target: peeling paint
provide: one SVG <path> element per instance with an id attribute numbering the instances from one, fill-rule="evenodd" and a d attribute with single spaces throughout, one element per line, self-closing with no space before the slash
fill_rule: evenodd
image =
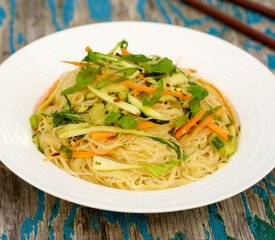
<path id="1" fill-rule="evenodd" d="M 43 222 L 44 221 L 45 201 L 45 193 L 39 190 L 38 191 L 38 202 L 37 209 L 34 215 L 34 217 L 33 219 L 26 217 L 28 218 L 25 218 L 21 226 L 20 234 L 20 238 L 21 240 L 25 240 L 36 239 L 38 232 L 38 226 L 39 222 Z M 31 234 L 34 233 L 34 238 L 31 238 Z"/>
<path id="2" fill-rule="evenodd" d="M 274 240 L 275 238 L 275 229 L 269 224 L 263 220 L 261 219 L 256 215 L 253 218 L 249 209 L 247 200 L 245 194 L 246 193 L 241 193 L 243 203 L 245 211 L 247 222 L 252 233 L 255 239 L 258 240 L 264 239 L 265 240 Z"/>
<path id="3" fill-rule="evenodd" d="M 208 209 L 208 215 L 209 213 L 208 221 L 211 228 L 211 230 L 213 237 L 214 240 L 233 240 L 234 238 L 229 236 L 226 232 L 226 228 L 223 220 L 221 216 L 218 211 L 217 205 L 216 204 L 212 204 L 207 207 Z"/>
<path id="4" fill-rule="evenodd" d="M 71 208 L 67 218 L 65 219 L 63 227 L 63 231 L 64 239 L 67 240 L 72 240 L 75 233 L 74 228 L 75 230 L 74 220 L 75 222 L 76 215 L 76 211 L 78 207 L 79 209 L 79 205 L 75 204 L 73 204 Z"/>
<path id="5" fill-rule="evenodd" d="M 58 215 L 60 208 L 60 199 L 58 198 L 56 198 L 56 201 L 50 213 L 49 219 L 48 222 L 48 229 L 49 233 L 48 240 L 53 240 L 55 239 L 54 234 L 53 221 Z"/>

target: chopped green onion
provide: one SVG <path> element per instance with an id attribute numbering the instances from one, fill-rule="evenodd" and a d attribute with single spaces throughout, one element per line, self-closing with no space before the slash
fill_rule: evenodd
<path id="1" fill-rule="evenodd" d="M 32 129 L 37 129 L 39 125 L 39 123 L 37 115 L 33 114 L 34 115 L 31 115 L 29 119 Z"/>

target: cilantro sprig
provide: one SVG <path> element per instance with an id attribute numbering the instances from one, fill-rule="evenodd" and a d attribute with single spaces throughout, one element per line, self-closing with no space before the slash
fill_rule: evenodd
<path id="1" fill-rule="evenodd" d="M 76 76 L 76 81 L 75 85 L 66 89 L 61 92 L 62 95 L 65 95 L 72 94 L 80 90 L 93 82 L 96 78 L 96 73 L 97 75 L 98 70 L 92 67 L 89 66 L 85 66 L 87 67 L 81 69 Z"/>
<path id="2" fill-rule="evenodd" d="M 116 124 L 123 128 L 124 129 L 132 129 L 136 128 L 137 122 L 134 117 L 130 116 L 122 116 L 119 112 L 115 112 L 113 111 L 109 113 L 105 119 L 105 123 L 108 125 L 112 124 Z"/>
<path id="3" fill-rule="evenodd" d="M 190 86 L 190 92 L 193 97 L 197 97 L 199 100 L 203 100 L 204 98 L 208 96 L 208 94 L 209 94 L 207 89 L 197 84 L 191 83 Z"/>

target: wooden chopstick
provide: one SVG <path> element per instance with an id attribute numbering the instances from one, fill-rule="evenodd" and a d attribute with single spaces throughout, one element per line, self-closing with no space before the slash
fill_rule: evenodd
<path id="1" fill-rule="evenodd" d="M 196 0 L 184 0 L 184 2 L 192 6 L 197 9 L 202 11 L 221 21 L 244 34 L 245 34 L 266 45 L 273 49 L 275 49 L 275 40 L 267 35 L 264 34 L 252 28 L 238 20 L 219 11 L 208 5 Z"/>
<path id="2" fill-rule="evenodd" d="M 275 19 L 275 9 L 273 9 L 269 8 L 257 3 L 255 3 L 249 0 L 226 0 L 226 1 L 232 2 L 243 7 L 250 9 L 256 12 L 260 13 L 273 19 Z"/>

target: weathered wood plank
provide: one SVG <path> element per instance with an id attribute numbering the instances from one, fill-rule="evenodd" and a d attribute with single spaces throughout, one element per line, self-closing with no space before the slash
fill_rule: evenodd
<path id="1" fill-rule="evenodd" d="M 108 212 L 79 206 L 54 197 L 37 190 L 14 175 L 0 162 L 0 185 L 2 186 L 0 194 L 0 239 L 47 239 L 175 239 L 228 239 L 232 237 L 236 239 L 273 239 L 275 218 L 274 212 L 275 170 L 263 180 L 241 194 L 216 204 L 192 210 L 160 214 L 133 214 Z M 90 0 L 39 0 L 35 1 L 19 0 L 2 0 L 0 4 L 0 57 L 2 62 L 11 54 L 25 45 L 45 35 L 70 27 L 101 21 L 135 20 L 164 22 L 188 27 L 206 32 L 222 38 L 239 46 L 253 55 L 275 72 L 275 52 L 246 37 L 234 30 L 175 0 L 137 0 L 133 1 L 113 0 L 94 1 Z M 274 21 L 234 6 L 227 2 L 214 0 L 204 0 L 223 11 L 234 16 L 256 28 L 274 37 Z M 252 0 L 275 8 L 275 2 L 271 0 Z"/>

